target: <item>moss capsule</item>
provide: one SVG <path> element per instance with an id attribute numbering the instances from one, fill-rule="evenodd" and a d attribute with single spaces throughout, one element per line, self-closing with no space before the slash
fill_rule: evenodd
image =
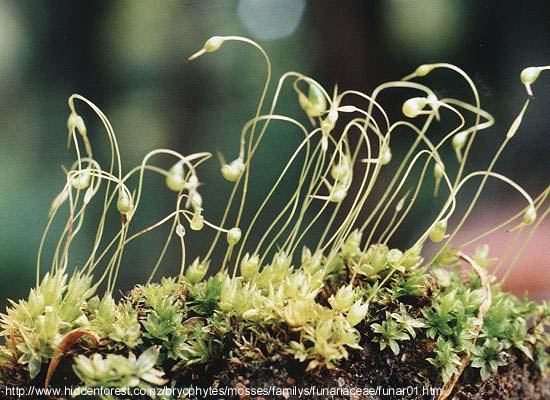
<path id="1" fill-rule="evenodd" d="M 230 246 L 234 246 L 237 242 L 238 243 L 241 237 L 241 230 L 236 227 L 231 229 L 227 232 L 227 241 Z"/>

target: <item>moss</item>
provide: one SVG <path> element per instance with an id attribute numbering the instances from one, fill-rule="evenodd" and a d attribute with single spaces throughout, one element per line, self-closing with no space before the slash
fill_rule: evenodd
<path id="1" fill-rule="evenodd" d="M 528 367 L 535 378 L 547 371 L 549 335 L 544 328 L 550 324 L 548 304 L 539 305 L 501 291 L 499 285 L 492 286 L 492 303 L 481 320 L 477 316 L 484 299 L 479 277 L 471 272 L 465 281 L 463 269 L 456 267 L 447 267 L 434 274 L 423 269 L 421 260 L 408 267 L 399 262 L 407 259 L 405 251 L 398 260 L 380 262 L 376 278 L 353 273 L 358 263 L 372 263 L 373 250 L 342 257 L 344 264 L 341 270 L 325 274 L 327 258 L 323 259 L 313 273 L 302 266 L 294 267 L 280 254 L 262 271 L 247 279 L 219 273 L 203 281 L 191 283 L 185 278 L 138 286 L 117 304 L 108 296 L 101 298 L 93 297 L 81 304 L 80 313 L 67 320 L 61 305 L 69 293 L 64 284 L 32 292 L 30 299 L 13 305 L 1 322 L 7 333 L 2 370 L 7 383 L 9 375 L 20 384 L 40 384 L 43 375 L 29 376 L 30 364 L 24 361 L 41 357 L 41 365 L 33 367 L 44 371 L 53 357 L 61 355 L 21 344 L 44 343 L 78 330 L 93 331 L 101 340 L 95 345 L 85 337 L 64 355 L 72 359 L 73 383 L 80 382 L 88 386 L 122 387 L 140 385 L 163 385 L 171 382 L 186 386 L 200 370 L 205 387 L 217 382 L 233 385 L 229 377 L 246 376 L 249 382 L 264 379 L 272 371 L 271 380 L 279 381 L 284 375 L 295 381 L 305 371 L 315 369 L 336 369 L 345 374 L 346 366 L 377 354 L 405 370 L 410 379 L 439 376 L 428 381 L 436 389 L 458 373 L 461 359 L 471 360 L 460 378 L 483 385 L 500 371 Z M 54 333 L 30 328 L 27 313 L 33 299 L 56 314 L 48 320 L 59 321 L 51 328 Z M 402 291 L 402 287 L 416 274 L 420 274 L 413 294 Z M 363 377 L 376 386 L 381 379 L 363 365 Z M 48 278 L 53 282 L 67 282 L 66 274 L 59 272 Z M 358 304 L 368 304 L 368 310 L 363 308 L 349 321 Z M 139 366 L 144 358 L 155 360 L 147 362 L 147 368 Z M 373 289 L 372 283 L 380 281 L 387 282 Z M 273 368 L 285 371 L 280 377 Z M 89 294 L 87 284 L 80 289 Z M 308 377 L 302 384 L 314 380 Z"/>
<path id="2" fill-rule="evenodd" d="M 37 284 L 27 299 L 12 303 L 0 320 L 4 341 L 0 348 L 0 381 L 3 386 L 68 386 L 124 388 L 245 387 L 289 386 L 398 388 L 411 387 L 414 393 L 389 393 L 390 398 L 479 398 L 479 394 L 502 398 L 507 381 L 520 375 L 532 386 L 514 386 L 516 396 L 541 399 L 548 393 L 550 304 L 537 304 L 502 291 L 502 283 L 486 269 L 494 262 L 487 246 L 480 246 L 471 257 L 451 242 L 471 212 L 489 177 L 508 184 L 526 199 L 528 205 L 499 227 L 491 228 L 468 242 L 475 242 L 505 225 L 518 232 L 532 224 L 531 236 L 548 212 L 537 218 L 537 210 L 545 204 L 550 188 L 534 199 L 515 182 L 491 170 L 503 149 L 517 131 L 530 100 L 526 101 L 486 170 L 463 174 L 477 131 L 490 127 L 495 120 L 480 107 L 478 93 L 470 78 L 460 68 L 447 64 L 424 65 L 401 81 L 383 84 L 369 96 L 356 91 L 333 92 L 332 98 L 315 80 L 294 72 L 281 77 L 269 112 L 261 115 L 271 77 L 271 62 L 260 45 L 242 37 L 215 37 L 191 59 L 220 49 L 225 41 L 241 41 L 258 49 L 266 60 L 267 78 L 255 117 L 243 126 L 238 158 L 228 164 L 220 152 L 221 175 L 234 185 L 220 223 L 210 222 L 202 205 L 198 167 L 212 156 L 209 152 L 184 156 L 172 150 L 156 149 L 145 156 L 141 165 L 123 176 L 117 139 L 107 117 L 91 102 L 80 95 L 71 95 L 68 128 L 76 148 L 81 140 L 85 151 L 67 172 L 67 183 L 53 202 L 37 261 Z M 305 137 L 250 221 L 244 218 L 252 157 L 273 119 L 294 125 Z M 146 284 L 139 284 L 117 303 L 112 297 L 126 244 L 171 220 L 173 226 Z M 391 239 L 413 207 L 429 166 L 433 165 L 435 194 L 444 197 L 437 215 L 409 249 L 391 248 Z M 178 193 L 175 212 L 135 234 L 129 230 L 140 205 L 145 170 L 162 175 L 169 189 Z M 83 267 L 71 274 L 67 272 L 70 247 L 81 227 L 85 210 L 104 187 L 105 195 L 93 250 Z M 408 81 L 439 69 L 451 70 L 470 83 L 476 104 L 472 105 L 456 99 L 438 99 L 428 87 Z M 85 122 L 76 112 L 75 101 L 82 102 L 94 110 L 104 124 L 112 150 L 111 166 L 104 170 L 93 158 Z M 261 228 L 262 237 L 255 237 L 253 227 L 290 167 L 299 162 L 302 171 L 285 207 L 274 210 L 271 224 Z M 381 90 L 404 88 L 422 91 L 426 97 L 413 97 L 403 103 L 403 113 L 410 118 L 426 117 L 421 130 L 409 121 L 391 122 L 376 97 Z M 283 82 L 292 76 L 299 103 L 313 127 L 310 131 L 300 121 L 273 113 Z M 70 212 L 49 269 L 43 278 L 40 271 L 41 249 L 57 211 L 67 203 Z M 380 178 L 382 167 L 395 162 L 390 147 L 391 133 L 399 126 L 407 128 L 417 137 L 388 182 Z M 195 230 L 211 229 L 215 232 L 207 255 L 188 264 L 185 251 L 188 238 L 184 224 Z M 152 283 L 174 233 L 181 246 L 180 273 Z M 428 138 L 427 129 L 451 110 L 463 121 L 435 144 Z M 451 226 L 462 186 L 475 176 L 483 178 L 465 213 Z M 104 246 L 106 214 L 114 205 L 123 218 L 120 231 Z M 450 139 L 458 160 L 457 174 L 451 180 L 438 150 Z M 315 250 L 300 246 L 314 224 L 323 225 Z M 414 167 L 426 158 L 414 190 L 400 193 Z M 159 154 L 177 159 L 169 170 L 149 164 L 150 158 Z M 381 196 L 361 222 L 374 185 L 383 180 Z M 424 260 L 421 249 L 427 240 L 441 244 L 432 259 Z M 345 102 L 354 95 L 370 102 L 365 110 Z M 224 260 L 214 266 L 214 249 L 222 250 Z M 473 113 L 476 123 L 467 127 L 463 113 Z M 138 179 L 135 190 L 128 189 L 133 177 Z M 237 207 L 233 203 L 239 189 L 242 197 Z M 105 282 L 106 293 L 95 292 Z M 319 398 L 349 398 L 323 394 Z M 362 174 L 357 171 L 357 163 L 364 163 Z M 534 79 L 524 83 L 529 91 Z M 421 143 L 428 149 L 416 151 Z M 307 84 L 308 96 L 301 90 Z"/>

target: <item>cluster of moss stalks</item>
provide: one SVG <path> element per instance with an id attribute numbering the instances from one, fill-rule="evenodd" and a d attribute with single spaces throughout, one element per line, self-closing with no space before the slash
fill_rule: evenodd
<path id="1" fill-rule="evenodd" d="M 477 89 L 464 70 L 446 63 L 423 65 L 402 80 L 381 84 L 369 95 L 351 89 L 331 95 L 316 81 L 297 72 L 288 72 L 280 78 L 267 114 L 262 114 L 271 77 L 271 62 L 259 44 L 238 36 L 212 37 L 192 59 L 218 50 L 226 41 L 243 42 L 258 49 L 267 63 L 267 78 L 256 114 L 241 130 L 239 157 L 228 163 L 220 152 L 221 176 L 233 185 L 221 221 L 212 223 L 202 205 L 198 167 L 213 155 L 206 152 L 187 155 L 161 148 L 147 154 L 140 165 L 123 174 L 120 153 L 112 125 L 97 106 L 79 94 L 69 97 L 68 140 L 75 145 L 77 160 L 66 172 L 66 184 L 53 202 L 37 256 L 36 285 L 26 300 L 15 301 L 0 318 L 0 388 L 4 397 L 14 396 L 13 388 L 74 388 L 118 388 L 126 391 L 99 394 L 102 399 L 135 397 L 131 389 L 141 389 L 147 398 L 176 399 L 184 388 L 234 388 L 241 392 L 216 392 L 215 398 L 247 397 L 242 390 L 274 387 L 379 388 L 394 389 L 386 398 L 484 399 L 489 398 L 550 398 L 548 374 L 550 366 L 550 304 L 538 304 L 503 291 L 494 274 L 504 262 L 487 272 L 493 261 L 485 244 L 469 255 L 467 246 L 506 226 L 517 238 L 530 224 L 529 239 L 550 211 L 547 202 L 550 186 L 534 199 L 514 181 L 493 171 L 497 159 L 516 134 L 531 99 L 527 99 L 485 170 L 466 173 L 466 163 L 478 132 L 490 127 L 495 119 L 481 108 Z M 251 219 L 245 218 L 251 170 L 251 160 L 268 128 L 275 121 L 293 126 L 304 137 Z M 511 218 L 459 245 L 452 242 L 474 207 L 489 177 L 509 185 L 525 198 L 528 205 Z M 163 248 L 146 284 L 138 285 L 117 303 L 113 295 L 126 244 L 170 221 L 172 225 Z M 436 196 L 443 196 L 437 215 L 407 251 L 389 247 L 390 240 L 413 208 L 431 166 Z M 175 211 L 147 228 L 132 233 L 131 223 L 138 218 L 145 170 L 162 176 L 168 189 L 178 193 Z M 452 98 L 439 99 L 429 87 L 409 81 L 437 70 L 447 70 L 461 77 L 471 88 L 475 104 Z M 83 265 L 75 269 L 69 251 L 82 226 L 88 205 L 104 193 L 91 254 Z M 104 170 L 94 158 L 86 124 L 75 108 L 77 100 L 92 109 L 102 122 L 111 146 L 111 164 Z M 292 165 L 301 167 L 295 190 L 284 207 L 274 206 L 269 226 L 255 226 Z M 285 81 L 292 79 L 302 113 L 312 124 L 311 130 L 296 119 L 274 112 Z M 193 231 L 212 228 L 214 236 L 206 256 L 186 263 L 186 225 Z M 402 110 L 407 120 L 392 122 L 377 97 L 386 90 L 413 91 L 424 96 L 405 99 Z M 47 272 L 41 273 L 42 250 L 54 218 L 66 204 L 69 212 Z M 175 277 L 165 277 L 155 284 L 153 278 L 175 233 L 181 247 L 180 273 Z M 414 141 L 399 163 L 390 152 L 394 132 L 414 134 Z M 482 179 L 465 212 L 459 217 L 459 194 L 464 185 L 476 177 Z M 454 118 L 456 125 L 437 142 L 432 126 L 445 117 Z M 520 78 L 529 93 L 544 66 L 524 69 Z M 433 258 L 424 261 L 421 250 L 426 240 L 441 244 Z M 169 169 L 149 163 L 157 154 L 177 160 Z M 121 216 L 121 226 L 115 236 L 106 239 L 105 225 Z M 312 249 L 303 246 L 315 226 L 323 232 Z M 442 158 L 442 147 L 452 143 L 458 163 Z M 312 398 L 358 398 L 344 394 L 312 394 Z M 389 180 L 380 178 L 387 165 L 397 166 Z M 364 107 L 346 102 L 352 97 L 368 104 Z M 224 254 L 223 261 L 215 261 L 215 249 Z M 508 264 L 507 276 L 522 251 Z M 411 172 L 419 165 L 423 167 L 419 175 Z M 372 189 L 382 180 L 382 191 Z M 420 129 L 413 121 L 422 120 Z"/>

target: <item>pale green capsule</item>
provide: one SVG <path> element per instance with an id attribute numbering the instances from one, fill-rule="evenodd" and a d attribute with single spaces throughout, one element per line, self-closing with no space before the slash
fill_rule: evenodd
<path id="1" fill-rule="evenodd" d="M 437 222 L 437 223 L 431 231 L 430 234 L 430 238 L 433 242 L 437 243 L 441 241 L 445 236 L 447 227 L 447 220 L 442 220 Z"/>
<path id="2" fill-rule="evenodd" d="M 192 230 L 198 231 L 202 229 L 204 225 L 204 219 L 202 215 L 202 208 L 197 206 L 194 210 L 193 217 L 190 223 L 190 226 Z"/>
<path id="3" fill-rule="evenodd" d="M 231 182 L 236 182 L 240 177 L 245 170 L 245 166 L 244 162 L 241 158 L 237 158 L 228 164 L 224 164 L 221 168 L 221 173 L 225 179 Z"/>
<path id="4" fill-rule="evenodd" d="M 77 176 L 71 179 L 71 184 L 75 189 L 80 190 L 87 188 L 89 186 L 91 179 L 91 175 L 88 169 L 84 169 L 86 170 L 81 171 Z"/>
<path id="5" fill-rule="evenodd" d="M 227 241 L 230 246 L 232 246 L 239 242 L 240 239 L 242 234 L 240 229 L 236 227 L 231 229 L 227 232 Z"/>
<path id="6" fill-rule="evenodd" d="M 219 36 L 213 36 L 206 41 L 204 46 L 204 50 L 207 52 L 213 52 L 217 50 L 222 46 L 224 42 L 224 38 Z"/>
<path id="7" fill-rule="evenodd" d="M 308 94 L 309 105 L 309 110 L 308 115 L 312 117 L 316 117 L 322 115 L 326 110 L 326 99 L 323 93 L 319 87 L 315 85 L 310 84 Z"/>
<path id="8" fill-rule="evenodd" d="M 166 178 L 166 184 L 169 189 L 174 191 L 179 192 L 184 189 L 185 185 L 185 181 L 184 174 L 183 165 L 180 161 L 170 168 L 169 172 Z"/>
<path id="9" fill-rule="evenodd" d="M 124 190 L 120 189 L 119 192 L 117 203 L 117 208 L 120 213 L 125 214 L 129 213 L 132 209 L 133 207 L 131 198 L 128 195 Z"/>
<path id="10" fill-rule="evenodd" d="M 414 118 L 419 115 L 427 103 L 427 99 L 420 97 L 415 97 L 405 101 L 403 104 L 402 109 L 403 114 L 409 118 Z"/>
<path id="11" fill-rule="evenodd" d="M 527 208 L 527 209 L 524 214 L 523 219 L 523 224 L 528 225 L 533 223 L 536 219 L 537 215 L 536 208 L 532 205 Z"/>
<path id="12" fill-rule="evenodd" d="M 536 81 L 540 74 L 541 70 L 540 68 L 534 67 L 529 67 L 522 70 L 522 71 L 520 75 L 520 79 L 523 84 L 532 84 Z"/>
<path id="13" fill-rule="evenodd" d="M 67 126 L 70 133 L 73 129 L 76 129 L 82 136 L 86 136 L 87 135 L 87 131 L 83 118 L 77 114 L 73 112 L 69 115 L 67 122 Z"/>

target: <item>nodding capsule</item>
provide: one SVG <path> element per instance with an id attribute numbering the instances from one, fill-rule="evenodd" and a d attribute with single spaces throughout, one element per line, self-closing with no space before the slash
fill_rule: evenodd
<path id="1" fill-rule="evenodd" d="M 403 114 L 409 118 L 414 118 L 421 113 L 428 102 L 427 98 L 419 97 L 415 97 L 407 100 L 403 103 L 402 110 Z"/>
<path id="2" fill-rule="evenodd" d="M 446 219 L 444 220 L 438 221 L 430 233 L 430 238 L 433 242 L 437 243 L 441 241 L 445 237 L 447 226 L 447 221 Z"/>
<path id="3" fill-rule="evenodd" d="M 125 214 L 129 213 L 132 210 L 133 206 L 132 201 L 128 194 L 121 188 L 120 187 L 117 203 L 117 208 L 120 213 Z"/>
<path id="4" fill-rule="evenodd" d="M 528 225 L 533 223 L 536 219 L 537 215 L 536 208 L 532 205 L 530 205 L 525 212 L 523 218 L 523 224 Z"/>
<path id="5" fill-rule="evenodd" d="M 238 227 L 234 227 L 227 232 L 227 241 L 230 246 L 232 246 L 239 242 L 239 241 L 241 237 L 241 231 Z"/>
<path id="6" fill-rule="evenodd" d="M 71 179 L 71 183 L 72 187 L 78 190 L 81 190 L 87 188 L 90 184 L 91 179 L 91 175 L 88 168 L 85 169 L 77 172 L 79 172 L 76 176 Z"/>
<path id="7" fill-rule="evenodd" d="M 347 160 L 343 160 L 336 164 L 334 165 L 331 170 L 331 176 L 336 180 L 345 180 L 350 174 L 350 168 L 349 164 Z"/>
<path id="8" fill-rule="evenodd" d="M 392 158 L 392 154 L 390 149 L 389 146 L 385 148 L 380 158 L 380 161 L 381 165 L 385 165 L 389 163 L 390 162 Z"/>
<path id="9" fill-rule="evenodd" d="M 223 44 L 225 40 L 223 37 L 217 36 L 213 36 L 206 41 L 203 48 L 207 52 L 213 52 L 219 49 Z"/>
<path id="10" fill-rule="evenodd" d="M 435 65 L 433 64 L 424 64 L 417 67 L 417 69 L 415 71 L 415 75 L 418 77 L 422 77 L 426 75 L 430 72 L 435 68 Z"/>
<path id="11" fill-rule="evenodd" d="M 83 119 L 81 116 L 74 112 L 71 112 L 67 120 L 67 126 L 70 133 L 72 129 L 76 129 L 82 136 L 86 136 L 87 134 L 87 129 Z"/>
<path id="12" fill-rule="evenodd" d="M 218 36 L 213 36 L 206 41 L 202 49 L 190 56 L 188 59 L 190 61 L 200 56 L 205 53 L 210 53 L 215 51 L 219 49 L 223 44 L 225 40 L 225 38 Z"/>
<path id="13" fill-rule="evenodd" d="M 311 107 L 308 114 L 313 117 L 321 116 L 326 110 L 326 99 L 323 93 L 319 87 L 315 85 L 309 84 L 308 97 Z"/>
<path id="14" fill-rule="evenodd" d="M 461 131 L 454 135 L 452 140 L 452 144 L 454 148 L 457 155 L 460 154 L 460 150 L 463 148 L 466 143 L 468 135 L 466 131 Z"/>
<path id="15" fill-rule="evenodd" d="M 232 182 L 236 182 L 241 176 L 245 169 L 245 165 L 243 160 L 239 157 L 228 164 L 224 164 L 221 168 L 221 172 L 224 178 L 228 181 Z"/>
<path id="16" fill-rule="evenodd" d="M 171 167 L 166 178 L 166 184 L 169 189 L 174 191 L 179 192 L 184 189 L 185 185 L 185 181 L 184 174 L 183 165 L 180 161 Z"/>
<path id="17" fill-rule="evenodd" d="M 536 81 L 540 74 L 541 70 L 540 68 L 534 67 L 528 67 L 523 70 L 520 75 L 520 79 L 522 83 L 527 84 L 532 84 Z"/>
<path id="18" fill-rule="evenodd" d="M 190 221 L 190 226 L 192 230 L 198 231 L 202 229 L 204 225 L 204 219 L 202 215 L 202 208 L 197 206 L 194 210 L 193 216 L 191 222 Z"/>

